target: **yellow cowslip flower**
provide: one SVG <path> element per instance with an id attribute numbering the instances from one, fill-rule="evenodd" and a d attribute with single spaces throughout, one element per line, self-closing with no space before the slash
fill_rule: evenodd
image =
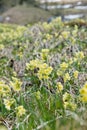
<path id="1" fill-rule="evenodd" d="M 70 37 L 70 40 L 72 44 L 75 44 L 76 43 L 76 39 L 74 37 Z"/>
<path id="2" fill-rule="evenodd" d="M 25 115 L 26 111 L 24 107 L 21 105 L 22 106 L 18 106 L 16 109 L 17 113 L 16 113 L 18 117 L 20 117 L 24 115 Z"/>
<path id="3" fill-rule="evenodd" d="M 64 102 L 64 108 L 67 109 L 69 105 L 69 102 Z"/>
<path id="4" fill-rule="evenodd" d="M 42 24 L 43 28 L 47 31 L 49 30 L 54 26 L 51 24 L 47 24 L 49 23 L 45 22 Z"/>
<path id="5" fill-rule="evenodd" d="M 80 60 L 84 58 L 84 53 L 81 51 L 78 52 L 77 51 L 75 55 L 78 60 L 80 59 Z"/>
<path id="6" fill-rule="evenodd" d="M 59 35 L 59 40 L 63 40 L 63 39 L 62 35 Z"/>
<path id="7" fill-rule="evenodd" d="M 83 87 L 87 89 L 87 82 L 86 82 Z"/>
<path id="8" fill-rule="evenodd" d="M 62 76 L 64 72 L 61 70 L 57 70 L 57 74 L 58 76 Z"/>
<path id="9" fill-rule="evenodd" d="M 73 62 L 79 61 L 78 60 L 75 56 L 73 59 Z"/>
<path id="10" fill-rule="evenodd" d="M 65 102 L 71 100 L 71 95 L 69 93 L 65 92 L 63 95 L 63 102 Z"/>
<path id="11" fill-rule="evenodd" d="M 60 64 L 60 68 L 63 70 L 66 70 L 68 68 L 68 64 L 64 62 Z"/>
<path id="12" fill-rule="evenodd" d="M 57 17 L 57 18 L 53 20 L 53 22 L 60 23 L 62 23 L 62 21 L 61 17 Z"/>
<path id="13" fill-rule="evenodd" d="M 13 77 L 12 79 L 14 80 L 10 82 L 11 87 L 12 85 L 13 90 L 19 92 L 21 89 L 22 82 L 18 79 Z"/>
<path id="14" fill-rule="evenodd" d="M 72 102 L 70 103 L 70 107 L 72 110 L 76 110 L 77 106 L 78 105 Z"/>
<path id="15" fill-rule="evenodd" d="M 70 65 L 74 62 L 72 58 L 70 58 L 68 62 L 69 66 Z"/>
<path id="16" fill-rule="evenodd" d="M 46 43 L 47 42 L 46 39 L 43 39 L 43 43 Z"/>
<path id="17" fill-rule="evenodd" d="M 58 81 L 56 88 L 57 86 L 57 91 L 60 92 L 63 90 L 63 86 L 60 81 L 59 83 Z"/>
<path id="18" fill-rule="evenodd" d="M 87 93 L 85 94 L 83 94 L 85 95 L 81 97 L 81 101 L 86 102 L 87 102 Z"/>
<path id="19" fill-rule="evenodd" d="M 19 51 L 17 55 L 20 57 L 21 60 L 23 57 L 23 52 L 20 51 L 20 53 Z"/>
<path id="20" fill-rule="evenodd" d="M 67 39 L 69 36 L 70 32 L 66 31 L 64 31 L 60 34 L 62 35 L 64 39 Z"/>
<path id="21" fill-rule="evenodd" d="M 70 101 L 68 102 L 64 102 L 64 108 L 66 109 L 75 110 L 77 107 L 78 106 L 74 103 Z"/>
<path id="22" fill-rule="evenodd" d="M 79 78 L 78 77 L 79 72 L 76 70 L 76 72 L 75 70 L 73 74 L 75 79 Z"/>
<path id="23" fill-rule="evenodd" d="M 53 69 L 53 68 L 49 66 L 45 63 L 41 64 L 43 65 L 40 65 L 39 69 L 38 74 L 37 74 L 39 79 L 41 80 L 42 79 L 48 79 L 50 74 L 51 74 L 51 73 Z"/>
<path id="24" fill-rule="evenodd" d="M 72 34 L 75 38 L 77 35 L 77 30 L 73 30 L 72 33 Z"/>
<path id="25" fill-rule="evenodd" d="M 70 76 L 69 73 L 65 73 L 64 78 L 64 82 L 65 82 L 70 80 Z"/>
<path id="26" fill-rule="evenodd" d="M 49 49 L 42 49 L 42 53 L 49 53 Z"/>
<path id="27" fill-rule="evenodd" d="M 51 73 L 53 69 L 52 67 L 47 65 L 48 64 L 44 63 L 42 62 L 44 61 L 38 59 L 30 61 L 30 63 L 26 65 L 27 67 L 27 69 L 34 70 L 36 68 L 38 68 L 38 71 L 36 75 L 37 75 L 40 80 L 43 79 L 48 79 L 50 74 L 51 74 Z"/>
<path id="28" fill-rule="evenodd" d="M 41 98 L 41 94 L 40 91 L 36 91 L 38 92 L 35 92 L 35 95 L 38 100 Z"/>
<path id="29" fill-rule="evenodd" d="M 47 57 L 49 53 L 49 49 L 42 49 L 41 56 L 42 60 L 45 60 Z"/>
<path id="30" fill-rule="evenodd" d="M 65 94 L 63 94 L 63 98 L 64 108 L 66 109 L 70 109 L 75 110 L 77 106 L 73 101 L 73 99 L 72 95 L 68 94 L 70 93 L 65 92 Z"/>
<path id="31" fill-rule="evenodd" d="M 3 96 L 5 96 L 9 94 L 10 94 L 11 90 L 9 86 L 7 85 L 3 85 Z"/>
<path id="32" fill-rule="evenodd" d="M 58 33 L 53 34 L 55 35 L 56 38 L 58 35 Z"/>
<path id="33" fill-rule="evenodd" d="M 75 38 L 77 36 L 78 30 L 78 26 L 76 24 L 73 31 L 72 30 L 72 34 Z"/>
<path id="34" fill-rule="evenodd" d="M 17 41 L 13 42 L 14 47 L 15 46 L 19 45 L 18 44 Z"/>
<path id="35" fill-rule="evenodd" d="M 17 75 L 17 74 L 14 70 L 13 72 L 13 76 L 16 77 Z"/>
<path id="36" fill-rule="evenodd" d="M 7 96 L 11 91 L 10 87 L 7 85 L 6 85 L 4 81 L 0 81 L 0 95 L 5 96 Z"/>
<path id="37" fill-rule="evenodd" d="M 34 70 L 34 69 L 39 67 L 42 63 L 42 61 L 38 59 L 34 59 L 36 60 L 31 60 L 30 63 L 26 63 L 26 66 L 27 70 Z"/>
<path id="38" fill-rule="evenodd" d="M 82 95 L 86 95 L 87 93 L 87 89 L 84 87 L 80 89 L 80 94 Z"/>
<path id="39" fill-rule="evenodd" d="M 81 101 L 86 102 L 87 102 L 87 82 L 86 82 L 83 87 L 79 90 L 81 98 Z"/>
<path id="40" fill-rule="evenodd" d="M 51 36 L 48 32 L 48 34 L 46 34 L 46 39 L 48 40 L 52 39 L 52 34 Z"/>
<path id="41" fill-rule="evenodd" d="M 4 104 L 7 110 L 10 110 L 12 105 L 14 104 L 15 100 L 16 99 L 11 98 L 13 99 L 4 99 Z"/>
<path id="42" fill-rule="evenodd" d="M 62 21 L 61 17 L 59 17 L 57 18 L 52 20 L 51 24 L 54 25 L 55 28 L 57 24 L 59 27 L 63 27 L 64 25 Z"/>
<path id="43" fill-rule="evenodd" d="M 87 82 L 82 86 L 84 87 L 79 90 L 83 90 L 87 91 Z"/>

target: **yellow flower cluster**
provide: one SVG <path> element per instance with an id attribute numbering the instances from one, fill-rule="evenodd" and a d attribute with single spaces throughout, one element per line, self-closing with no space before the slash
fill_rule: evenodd
<path id="1" fill-rule="evenodd" d="M 60 64 L 60 68 L 65 71 L 68 67 L 68 64 L 64 62 Z"/>
<path id="2" fill-rule="evenodd" d="M 2 29 L 3 30 L 2 33 L 0 34 L 0 42 L 2 42 L 3 43 L 3 41 L 9 41 L 9 42 L 16 39 L 19 39 L 19 37 L 21 37 L 23 35 L 23 33 L 26 30 L 26 27 L 23 26 L 15 26 L 13 29 L 12 27 L 6 25 L 2 25 Z M 3 29 L 3 28 L 5 28 Z M 14 29 L 14 28 L 16 28 Z M 1 28 L 1 27 L 0 28 Z"/>
<path id="3" fill-rule="evenodd" d="M 63 71 L 59 69 L 58 71 L 57 69 L 57 75 L 59 76 L 63 76 L 64 71 L 63 73 Z"/>
<path id="4" fill-rule="evenodd" d="M 9 86 L 10 85 L 7 85 L 3 80 L 1 81 L 0 82 L 0 95 L 2 102 L 5 106 L 5 107 L 8 111 L 12 110 L 12 105 L 14 109 L 16 101 L 15 98 L 11 97 L 12 96 L 11 93 L 12 95 L 11 90 Z M 22 83 L 19 79 L 15 78 L 11 78 L 13 79 L 13 82 L 10 82 L 11 87 L 13 87 L 13 90 L 18 92 L 19 90 L 20 92 Z M 18 117 L 19 115 L 19 117 L 25 114 L 25 108 L 24 110 L 23 106 L 19 106 L 18 108 L 17 106 L 17 113 L 16 113 Z"/>
<path id="5" fill-rule="evenodd" d="M 40 91 L 36 91 L 38 92 L 35 92 L 35 95 L 38 100 L 41 98 L 41 94 Z"/>
<path id="6" fill-rule="evenodd" d="M 27 70 L 30 69 L 28 70 L 33 70 L 38 68 L 38 70 L 37 75 L 40 80 L 43 79 L 48 79 L 50 74 L 51 74 L 51 73 L 53 69 L 50 65 L 49 67 L 46 63 L 43 63 L 43 61 L 41 61 L 37 59 L 35 60 L 29 61 L 31 62 L 26 64 Z"/>
<path id="7" fill-rule="evenodd" d="M 40 65 L 39 69 L 38 74 L 37 74 L 39 79 L 41 80 L 42 79 L 48 79 L 50 74 L 51 74 L 51 73 L 53 69 L 53 68 L 49 66 L 45 63 L 41 64 L 43 65 Z"/>
<path id="8" fill-rule="evenodd" d="M 76 43 L 76 39 L 74 37 L 70 37 L 70 40 L 72 44 L 75 44 Z"/>
<path id="9" fill-rule="evenodd" d="M 84 53 L 81 51 L 80 51 L 75 54 L 75 55 L 78 60 L 82 60 L 84 57 Z"/>
<path id="10" fill-rule="evenodd" d="M 57 27 L 63 27 L 64 24 L 63 23 L 61 17 L 57 17 L 55 20 L 54 18 L 51 24 L 55 25 L 53 26 L 55 27 L 59 26 Z"/>
<path id="11" fill-rule="evenodd" d="M 41 56 L 42 60 L 46 60 L 49 53 L 49 49 L 42 49 Z"/>
<path id="12" fill-rule="evenodd" d="M 7 110 L 10 110 L 12 105 L 15 103 L 15 99 L 11 98 L 9 99 L 4 99 L 4 104 Z"/>
<path id="13" fill-rule="evenodd" d="M 46 35 L 46 39 L 48 40 L 52 39 L 53 36 L 48 33 Z"/>
<path id="14" fill-rule="evenodd" d="M 47 31 L 51 29 L 52 29 L 53 25 L 51 23 L 49 24 L 46 22 L 44 22 L 42 26 L 43 26 L 43 28 Z"/>
<path id="15" fill-rule="evenodd" d="M 61 82 L 58 82 L 56 88 L 57 86 L 57 92 L 61 92 L 63 90 L 63 86 Z"/>
<path id="16" fill-rule="evenodd" d="M 77 35 L 78 31 L 78 27 L 79 26 L 75 25 L 75 28 L 72 32 L 72 34 L 75 38 Z"/>
<path id="17" fill-rule="evenodd" d="M 63 31 L 61 34 L 64 39 L 67 39 L 69 37 L 70 33 L 67 31 Z"/>
<path id="18" fill-rule="evenodd" d="M 60 23 L 62 23 L 63 25 L 61 17 L 57 17 L 57 18 L 53 20 L 53 23 L 55 23 L 55 22 L 59 24 Z"/>
<path id="19" fill-rule="evenodd" d="M 79 72 L 76 70 L 76 72 L 75 70 L 73 74 L 75 79 L 79 78 L 78 77 Z"/>
<path id="20" fill-rule="evenodd" d="M 22 82 L 18 79 L 14 77 L 11 79 L 14 80 L 10 82 L 11 87 L 12 85 L 13 90 L 19 92 L 21 89 Z"/>
<path id="21" fill-rule="evenodd" d="M 70 100 L 71 96 L 69 93 L 65 92 L 63 95 L 63 101 L 66 102 Z"/>
<path id="22" fill-rule="evenodd" d="M 87 81 L 82 88 L 80 90 L 81 99 L 83 102 L 87 102 Z"/>
<path id="23" fill-rule="evenodd" d="M 69 73 L 65 73 L 64 78 L 64 82 L 69 81 L 71 79 Z"/>
<path id="24" fill-rule="evenodd" d="M 43 62 L 41 60 L 37 59 L 33 60 L 31 60 L 30 63 L 26 63 L 26 69 L 29 70 L 33 70 L 37 68 L 39 68 L 39 67 Z"/>
<path id="25" fill-rule="evenodd" d="M 73 63 L 78 61 L 80 63 L 76 57 L 72 58 L 70 58 L 66 64 L 66 62 L 62 62 L 60 65 L 58 71 L 57 69 L 57 74 L 58 76 L 62 76 L 64 80 L 64 82 L 69 81 L 71 80 L 71 76 L 75 79 L 77 79 L 79 74 L 80 73 L 76 70 L 73 72 L 71 68 L 71 64 L 73 64 Z M 77 53 L 78 57 L 80 54 L 82 59 L 84 56 L 82 52 Z M 71 72 L 72 72 L 72 73 L 71 74 Z"/>
<path id="26" fill-rule="evenodd" d="M 77 106 L 73 101 L 73 99 L 71 95 L 68 93 L 66 91 L 64 95 L 63 93 L 63 98 L 64 108 L 67 109 L 75 110 Z"/>
<path id="27" fill-rule="evenodd" d="M 25 115 L 26 111 L 24 107 L 23 106 L 19 106 L 16 108 L 17 114 L 17 116 L 20 117 L 24 115 Z"/>
<path id="28" fill-rule="evenodd" d="M 5 84 L 5 82 L 4 81 L 0 81 L 0 95 L 4 97 L 10 94 L 11 90 L 9 86 Z"/>
<path id="29" fill-rule="evenodd" d="M 47 22 L 44 22 L 43 25 L 42 25 L 45 30 L 48 31 L 52 30 L 55 26 L 55 28 L 58 27 L 62 27 L 64 25 L 62 21 L 61 17 L 57 17 L 57 18 L 52 20 L 52 22 L 48 24 Z"/>
<path id="30" fill-rule="evenodd" d="M 64 80 L 64 82 L 69 81 L 71 78 L 68 72 L 66 72 L 66 71 L 69 66 L 69 64 L 65 62 L 62 62 L 60 65 L 60 67 L 57 72 L 58 77 L 59 76 L 62 76 Z"/>

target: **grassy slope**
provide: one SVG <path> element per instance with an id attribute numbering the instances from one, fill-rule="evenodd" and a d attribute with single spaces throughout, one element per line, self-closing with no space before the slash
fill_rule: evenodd
<path id="1" fill-rule="evenodd" d="M 64 26 L 63 28 L 61 25 L 59 27 L 59 22 L 54 22 L 54 25 L 51 31 L 48 29 L 43 31 L 43 25 L 35 25 L 31 27 L 26 30 L 26 39 L 24 34 L 22 31 L 23 35 L 19 37 L 18 32 L 22 30 L 19 30 L 15 28 L 17 27 L 10 25 L 6 25 L 0 24 L 0 30 L 1 30 L 0 34 L 3 34 L 0 43 L 4 45 L 5 47 L 3 53 L 0 50 L 0 54 L 2 54 L 2 56 L 0 60 L 1 65 L 0 68 L 1 69 L 0 72 L 1 79 L 3 79 L 3 77 L 10 77 L 9 74 L 12 76 L 13 70 L 8 63 L 10 63 L 11 58 L 13 57 L 15 63 L 19 66 L 20 61 L 21 63 L 19 70 L 23 69 L 21 67 L 25 61 L 27 61 L 27 63 L 30 58 L 38 57 L 33 54 L 38 54 L 33 51 L 35 50 L 39 54 L 44 46 L 44 38 L 46 41 L 46 35 L 49 34 L 53 36 L 52 39 L 48 39 L 47 42 L 47 44 L 50 50 L 50 56 L 54 58 L 51 59 L 51 63 L 52 62 L 56 64 L 55 66 L 57 69 L 58 63 L 56 63 L 56 55 L 57 53 L 60 61 L 60 56 L 62 57 L 65 50 L 65 52 L 69 51 L 67 50 L 69 46 L 68 45 L 69 42 L 67 38 L 66 43 L 64 42 L 65 40 L 63 39 L 63 43 L 65 44 L 63 48 L 60 48 L 62 44 L 57 46 L 55 46 L 58 41 L 59 41 L 59 37 L 54 35 L 56 34 L 54 33 L 60 33 L 67 30 L 68 29 Z M 56 120 L 55 122 L 56 117 L 59 117 L 61 114 L 61 110 L 59 107 L 58 102 L 58 95 L 55 95 L 53 94 L 43 86 L 41 90 L 41 99 L 36 99 L 35 95 L 34 95 L 36 91 L 41 89 L 39 87 L 36 80 L 34 82 L 30 80 L 31 81 L 29 82 L 34 84 L 30 86 L 25 85 L 26 92 L 30 92 L 31 93 L 26 93 L 26 97 L 27 103 L 25 104 L 26 103 L 22 100 L 21 99 L 20 104 L 23 104 L 24 102 L 24 105 L 27 110 L 27 115 L 30 114 L 29 121 L 27 125 L 29 124 L 29 128 L 27 129 L 25 128 L 25 130 L 32 130 L 36 130 L 37 129 L 32 129 L 40 126 L 42 126 L 43 127 L 39 130 L 87 130 L 87 127 L 81 126 L 79 124 L 77 118 L 75 118 L 74 123 L 71 117 L 67 117 L 63 116 L 62 119 Z M 78 40 L 79 40 L 77 36 L 77 41 L 75 45 L 74 46 L 78 47 L 78 50 L 81 49 L 85 52 L 87 47 L 86 44 L 86 40 L 87 32 L 85 28 L 82 32 L 80 28 L 78 34 L 81 38 L 79 42 Z M 23 53 L 23 59 L 18 60 L 17 57 L 18 56 L 20 51 Z M 29 83 L 26 78 L 21 79 L 25 82 L 28 83 Z M 56 83 L 56 78 L 58 77 L 56 77 L 52 79 L 52 82 L 55 81 Z M 81 65 L 82 69 L 84 67 L 86 72 L 86 68 L 83 65 L 85 64 Z M 18 71 L 15 65 L 14 67 L 17 72 L 19 72 Z M 35 42 L 38 38 L 38 42 L 36 45 Z M 39 32 L 43 33 L 42 34 L 40 37 Z M 84 43 L 85 47 L 81 44 L 79 43 Z M 82 72 L 84 70 L 80 70 L 80 75 Z M 54 120 L 52 122 L 48 122 L 52 119 Z M 43 124 L 47 122 L 49 123 L 45 125 Z M 58 48 L 62 49 L 59 52 Z M 74 88 L 77 87 L 74 83 Z M 74 30 L 73 26 L 72 28 L 70 27 L 72 30 Z M 25 42 L 27 47 L 25 49 Z M 23 127 L 26 123 L 24 121 Z M 19 130 L 24 130 L 24 129 L 20 128 Z M 67 53 L 67 56 L 69 56 L 69 53 Z M 71 47 L 71 43 L 70 45 L 69 43 L 70 47 L 69 50 Z M 74 50 L 73 51 L 75 52 L 76 51 L 73 47 Z M 18 44 L 13 44 L 16 42 Z M 48 62 L 50 62 L 50 60 L 49 58 Z M 4 115 L 6 114 L 7 116 L 7 113 L 4 113 Z M 53 87 L 54 83 L 52 83 L 52 84 Z M 77 111 L 76 116 L 78 112 L 79 111 Z M 84 111 L 84 115 L 86 115 L 85 113 Z M 23 47 L 23 50 L 19 50 L 22 49 Z M 73 32 L 71 31 L 70 31 L 71 33 Z M 17 36 L 15 35 L 16 33 L 17 35 Z M 26 41 L 27 39 L 28 41 L 28 42 Z M 12 37 L 9 36 L 11 35 Z M 21 38 L 23 37 L 24 39 Z M 50 81 L 49 84 L 51 81 L 50 79 Z M 82 81 L 81 82 L 83 85 Z M 20 93 L 23 94 L 25 93 Z M 80 119 L 80 114 L 79 117 Z M 17 130 L 19 129 L 14 129 Z M 10 52 L 9 50 L 10 48 Z"/>
<path id="2" fill-rule="evenodd" d="M 26 6 L 28 7 L 24 6 L 17 6 L 15 7 L 10 9 L 6 12 L 2 14 L 4 15 L 1 15 L 5 18 L 8 16 L 11 18 L 9 22 L 11 23 L 22 24 L 32 23 L 40 21 L 46 21 L 44 20 L 48 21 L 46 20 L 52 15 L 50 13 L 42 9 L 31 6 Z M 6 23 L 6 20 L 5 21 Z"/>

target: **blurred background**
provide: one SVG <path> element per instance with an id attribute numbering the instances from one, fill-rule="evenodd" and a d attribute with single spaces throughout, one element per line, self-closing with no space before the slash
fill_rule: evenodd
<path id="1" fill-rule="evenodd" d="M 77 19 L 75 18 L 80 18 L 87 19 L 87 0 L 0 0 L 0 22 L 3 23 L 11 23 L 23 25 L 36 23 L 41 21 L 41 22 L 45 21 L 49 22 L 53 19 L 59 16 L 61 16 L 63 21 L 68 20 Z"/>

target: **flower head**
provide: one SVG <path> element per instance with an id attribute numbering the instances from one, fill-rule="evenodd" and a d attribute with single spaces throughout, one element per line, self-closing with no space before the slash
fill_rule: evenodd
<path id="1" fill-rule="evenodd" d="M 16 109 L 17 113 L 18 118 L 19 117 L 23 116 L 26 112 L 25 108 L 22 106 L 18 106 Z"/>
<path id="2" fill-rule="evenodd" d="M 14 104 L 15 100 L 16 99 L 11 98 L 13 99 L 4 99 L 4 104 L 7 110 L 10 110 L 12 105 Z"/>
<path id="3" fill-rule="evenodd" d="M 12 79 L 14 80 L 10 82 L 10 84 L 15 92 L 16 90 L 17 92 L 21 90 L 21 88 L 22 82 L 18 79 L 13 77 Z"/>
<path id="4" fill-rule="evenodd" d="M 60 81 L 59 83 L 58 81 L 57 86 L 57 91 L 60 92 L 63 90 L 63 86 Z"/>
<path id="5" fill-rule="evenodd" d="M 73 72 L 75 73 L 73 74 L 75 79 L 79 78 L 78 77 L 78 73 L 79 73 L 77 70 Z"/>
<path id="6" fill-rule="evenodd" d="M 63 70 L 66 70 L 68 68 L 68 64 L 64 62 L 60 64 L 60 68 Z"/>
<path id="7" fill-rule="evenodd" d="M 4 97 L 8 95 L 9 95 L 9 94 L 11 91 L 10 87 L 7 85 L 6 85 L 4 81 L 0 81 L 0 95 L 4 96 Z"/>
<path id="8" fill-rule="evenodd" d="M 70 76 L 69 73 L 65 73 L 64 78 L 64 82 L 65 82 L 70 80 Z"/>
<path id="9" fill-rule="evenodd" d="M 86 82 L 83 87 L 79 90 L 81 96 L 81 100 L 84 102 L 87 102 L 87 82 Z"/>
<path id="10" fill-rule="evenodd" d="M 80 51 L 76 53 L 76 57 L 79 61 L 80 60 L 84 58 L 84 53 L 81 51 Z"/>

